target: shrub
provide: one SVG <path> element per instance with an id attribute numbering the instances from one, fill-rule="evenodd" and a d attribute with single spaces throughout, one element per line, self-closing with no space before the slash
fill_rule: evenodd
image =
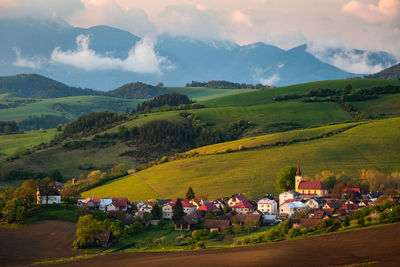
<path id="1" fill-rule="evenodd" d="M 294 238 L 298 236 L 302 235 L 302 232 L 300 228 L 293 228 L 289 230 L 288 235 L 289 238 Z"/>
<path id="2" fill-rule="evenodd" d="M 196 243 L 196 247 L 201 249 L 205 249 L 206 247 L 205 243 L 202 241 L 200 241 Z"/>

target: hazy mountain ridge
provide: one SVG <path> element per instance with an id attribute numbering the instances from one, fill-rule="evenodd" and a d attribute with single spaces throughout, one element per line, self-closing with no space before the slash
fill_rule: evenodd
<path id="1" fill-rule="evenodd" d="M 400 64 L 397 64 L 393 66 L 383 70 L 377 73 L 369 75 L 368 74 L 365 78 L 381 79 L 396 80 L 400 80 Z"/>
<path id="2" fill-rule="evenodd" d="M 0 75 L 13 75 L 19 73 L 38 73 L 77 87 L 86 87 L 107 91 L 136 80 L 151 84 L 162 82 L 168 86 L 181 86 L 191 81 L 227 80 L 232 82 L 273 84 L 279 86 L 320 80 L 349 78 L 357 75 L 323 62 L 308 51 L 305 45 L 288 50 L 284 50 L 274 46 L 261 43 L 240 46 L 232 41 L 204 41 L 180 36 L 160 35 L 154 45 L 146 39 L 142 39 L 125 31 L 107 26 L 96 26 L 86 29 L 73 27 L 62 21 L 48 21 L 42 22 L 29 19 L 10 19 L 0 21 L 0 34 L 6 38 L 0 44 Z M 389 57 L 383 55 L 381 63 L 379 54 L 372 54 L 373 62 L 378 64 L 387 62 Z M 98 65 L 78 57 L 89 55 L 100 61 Z M 145 69 L 150 64 L 159 64 L 143 72 L 136 66 L 141 63 Z M 62 53 L 63 61 L 58 61 L 53 56 L 55 50 Z M 147 57 L 135 57 L 135 50 L 139 44 L 142 44 L 138 53 Z M 86 42 L 77 43 L 77 36 L 85 36 Z M 79 54 L 83 49 L 86 54 Z M 79 64 L 86 66 L 78 68 Z"/>

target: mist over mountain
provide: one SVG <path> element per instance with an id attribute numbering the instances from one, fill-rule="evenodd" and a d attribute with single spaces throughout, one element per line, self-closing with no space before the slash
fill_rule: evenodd
<path id="1" fill-rule="evenodd" d="M 26 19 L 5 19 L 0 21 L 0 34 L 3 38 L 0 44 L 0 76 L 22 73 L 36 73 L 47 76 L 72 86 L 102 90 L 110 90 L 134 81 L 140 81 L 151 84 L 162 82 L 168 86 L 182 86 L 190 81 L 228 80 L 233 82 L 274 85 L 279 86 L 312 81 L 353 77 L 363 73 L 356 74 L 354 69 L 338 69 L 338 59 L 344 58 L 345 62 L 351 62 L 354 58 L 347 56 L 340 50 L 330 50 L 322 55 L 312 51 L 305 45 L 286 50 L 259 42 L 242 46 L 230 41 L 207 41 L 165 34 L 159 35 L 156 40 L 147 37 L 141 38 L 126 31 L 107 26 L 97 26 L 86 29 L 74 27 L 61 20 L 52 20 L 42 21 Z M 367 64 L 384 68 L 396 63 L 395 57 L 383 52 L 368 52 Z M 354 50 L 352 54 L 365 56 L 366 51 Z M 336 61 L 325 60 L 333 57 Z"/>

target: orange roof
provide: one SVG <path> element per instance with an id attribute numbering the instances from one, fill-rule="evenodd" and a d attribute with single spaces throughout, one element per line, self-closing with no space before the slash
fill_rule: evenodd
<path id="1" fill-rule="evenodd" d="M 234 208 L 250 208 L 248 209 L 254 208 L 254 206 L 246 200 L 247 201 L 243 201 L 239 202 L 232 207 Z"/>
<path id="2" fill-rule="evenodd" d="M 308 190 L 326 190 L 328 189 L 326 185 L 319 181 L 302 181 L 299 186 L 299 189 Z"/>

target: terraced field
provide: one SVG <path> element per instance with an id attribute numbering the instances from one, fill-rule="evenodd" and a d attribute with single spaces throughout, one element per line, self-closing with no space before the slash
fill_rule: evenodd
<path id="1" fill-rule="evenodd" d="M 338 173 L 344 172 L 350 176 L 356 177 L 361 169 L 378 169 L 384 172 L 400 171 L 400 155 L 398 151 L 400 144 L 400 118 L 395 118 L 374 121 L 357 126 L 342 133 L 333 136 L 315 140 L 301 142 L 285 146 L 280 146 L 269 148 L 195 157 L 170 162 L 149 168 L 138 173 L 144 181 L 158 192 L 143 194 L 140 186 L 129 186 L 135 176 L 122 178 L 118 180 L 83 193 L 84 197 L 94 195 L 101 197 L 112 195 L 128 197 L 132 200 L 144 200 L 155 196 L 159 192 L 166 197 L 183 197 L 188 187 L 192 186 L 197 194 L 211 198 L 226 196 L 236 192 L 242 192 L 254 196 L 261 196 L 266 193 L 275 193 L 274 182 L 280 169 L 287 165 L 295 165 L 299 159 L 302 165 L 304 175 L 311 177 L 323 170 L 328 170 Z"/>

